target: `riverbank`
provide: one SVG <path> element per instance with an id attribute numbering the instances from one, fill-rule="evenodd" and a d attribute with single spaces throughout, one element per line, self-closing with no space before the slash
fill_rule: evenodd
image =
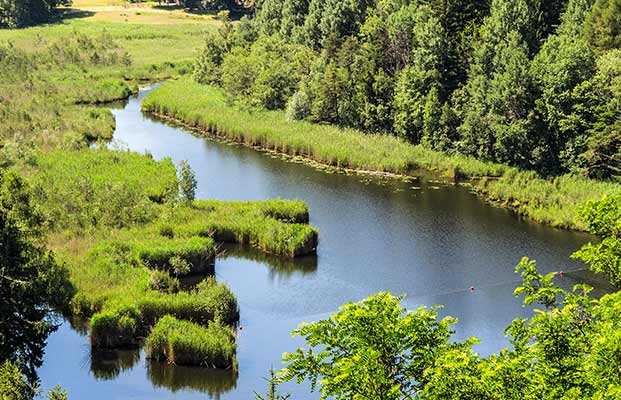
<path id="1" fill-rule="evenodd" d="M 210 200 L 179 201 L 177 170 L 169 158 L 158 161 L 147 155 L 123 151 L 113 151 L 104 147 L 75 151 L 33 151 L 27 159 L 15 159 L 14 169 L 27 180 L 31 196 L 48 233 L 47 245 L 61 265 L 66 266 L 74 294 L 65 311 L 72 315 L 90 318 L 90 335 L 92 347 L 114 348 L 139 345 L 162 317 L 171 316 L 181 321 L 190 321 L 201 326 L 202 340 L 186 340 L 182 330 L 173 330 L 159 339 L 172 341 L 181 340 L 189 351 L 210 349 L 211 343 L 227 342 L 234 349 L 233 336 L 222 334 L 228 329 L 232 331 L 239 318 L 239 308 L 235 296 L 225 283 L 214 281 L 214 264 L 222 243 L 236 243 L 276 257 L 292 258 L 316 252 L 318 234 L 316 229 L 308 225 L 309 215 L 307 205 L 300 201 L 272 200 L 249 202 L 230 202 Z M 233 351 L 226 351 L 225 355 L 212 362 L 201 358 L 197 364 L 233 368 L 236 364 Z M 197 275 L 203 278 L 197 285 L 182 285 L 182 278 Z"/>
<path id="2" fill-rule="evenodd" d="M 448 155 L 410 144 L 392 136 L 370 135 L 351 129 L 343 129 L 333 126 L 286 120 L 284 112 L 249 109 L 231 104 L 221 90 L 196 83 L 188 78 L 183 78 L 176 81 L 172 81 L 149 93 L 142 106 L 144 111 L 169 118 L 201 132 L 288 155 L 302 157 L 310 161 L 335 167 L 409 176 L 421 169 L 433 172 L 450 181 L 470 185 L 485 199 L 495 205 L 511 209 L 517 213 L 537 222 L 560 228 L 579 230 L 586 229 L 581 221 L 576 220 L 576 210 L 586 201 L 596 199 L 621 190 L 621 185 L 591 180 L 578 176 L 566 175 L 545 180 L 535 173 L 497 164 L 484 162 L 459 155 Z"/>

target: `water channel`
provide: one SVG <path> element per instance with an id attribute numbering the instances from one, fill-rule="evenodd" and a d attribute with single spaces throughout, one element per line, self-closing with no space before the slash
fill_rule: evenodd
<path id="1" fill-rule="evenodd" d="M 229 248 L 226 256 L 217 260 L 215 269 L 217 280 L 227 282 L 237 296 L 241 311 L 238 351 L 239 373 L 169 366 L 148 361 L 140 350 L 131 350 L 91 354 L 86 331 L 66 322 L 49 338 L 44 364 L 38 371 L 45 389 L 61 383 L 67 389 L 71 399 L 252 399 L 254 390 L 261 391 L 266 388 L 264 378 L 271 366 L 279 369 L 282 352 L 292 351 L 303 343 L 289 334 L 300 322 L 317 320 L 328 316 L 344 303 L 359 300 L 380 290 L 409 295 L 404 303 L 409 309 L 424 305 L 444 304 L 441 314 L 458 317 L 456 340 L 476 336 L 483 341 L 475 348 L 482 354 L 496 352 L 508 343 L 502 332 L 514 317 L 531 314 L 512 293 L 519 280 L 513 269 L 523 255 L 535 258 L 543 271 L 567 270 L 561 284 L 566 287 L 584 281 L 602 290 L 606 287 L 602 280 L 585 270 L 583 265 L 568 258 L 572 252 L 591 238 L 584 234 L 554 229 L 523 220 L 509 211 L 489 206 L 467 188 L 424 179 L 412 182 L 376 177 L 328 173 L 245 147 L 202 137 L 142 114 L 139 104 L 149 90 L 144 90 L 121 107 L 113 110 L 117 123 L 113 146 L 151 153 L 157 160 L 169 156 L 176 162 L 187 160 L 196 172 L 198 183 L 197 197 L 227 200 L 251 200 L 275 198 L 300 199 L 309 204 L 310 223 L 319 229 L 320 241 L 317 256 L 286 261 L 239 249 Z M 283 386 L 283 390 L 294 392 L 293 399 L 315 399 L 306 386 Z"/>

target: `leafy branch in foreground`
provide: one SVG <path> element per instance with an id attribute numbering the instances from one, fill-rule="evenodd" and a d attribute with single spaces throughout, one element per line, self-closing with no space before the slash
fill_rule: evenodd
<path id="1" fill-rule="evenodd" d="M 295 353 L 285 353 L 284 361 L 290 363 L 280 374 L 284 380 L 295 380 L 299 383 L 308 378 L 314 391 L 318 384 L 322 400 L 332 396 L 338 398 L 396 399 L 409 398 L 426 383 L 425 370 L 431 366 L 440 350 L 458 346 L 448 344 L 452 332 L 451 327 L 456 321 L 452 318 L 438 319 L 436 308 L 429 309 L 421 308 L 415 311 L 408 311 L 400 304 L 403 297 L 397 297 L 387 292 L 381 292 L 357 303 L 343 305 L 338 312 L 329 319 L 303 325 L 293 334 L 304 337 L 310 346 L 309 350 L 298 349 Z"/>
<path id="2" fill-rule="evenodd" d="M 516 318 L 506 330 L 512 347 L 483 358 L 473 350 L 476 338 L 460 343 L 451 340 L 453 319 L 448 317 L 438 321 L 436 308 L 407 311 L 399 304 L 403 298 L 381 292 L 357 303 L 345 305 L 329 319 L 304 324 L 293 334 L 303 336 L 309 347 L 282 356 L 287 365 L 278 375 L 283 380 L 309 381 L 314 392 L 318 387 L 322 399 L 415 399 L 540 400 L 621 399 L 621 291 L 606 295 L 598 300 L 590 296 L 591 288 L 586 285 L 576 285 L 571 292 L 557 287 L 554 282 L 557 273 L 541 274 L 535 262 L 524 257 L 516 268 L 523 282 L 515 291 L 516 296 L 524 295 L 523 306 L 542 305 L 545 309 L 535 309 L 531 319 Z M 590 264 L 594 271 L 607 273 L 613 284 L 619 285 L 621 274 L 621 197 L 615 196 L 586 204 L 581 213 L 591 232 L 603 238 L 599 244 L 587 244 L 573 256 Z"/>

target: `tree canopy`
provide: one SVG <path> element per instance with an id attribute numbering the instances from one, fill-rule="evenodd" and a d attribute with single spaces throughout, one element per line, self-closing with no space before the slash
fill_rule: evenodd
<path id="1" fill-rule="evenodd" d="M 0 178 L 0 241 L 3 250 L 0 254 L 0 362 L 11 361 L 32 381 L 36 380 L 36 368 L 41 365 L 45 342 L 49 334 L 54 328 L 50 315 L 51 307 L 65 304 L 71 294 L 71 290 L 65 269 L 57 264 L 51 254 L 41 245 L 41 219 L 36 207 L 30 200 L 29 190 L 22 180 L 12 172 L 3 172 Z"/>
<path id="2" fill-rule="evenodd" d="M 436 150 L 460 153 L 536 171 L 545 176 L 569 173 L 581 174 L 592 178 L 617 180 L 621 177 L 619 129 L 621 119 L 617 92 L 618 53 L 620 49 L 619 0 L 483 0 L 479 1 L 377 0 L 328 1 L 318 0 L 263 0 L 258 2 L 251 18 L 245 18 L 225 35 L 212 35 L 198 59 L 195 72 L 198 81 L 222 85 L 233 98 L 269 109 L 289 109 L 289 116 L 317 122 L 352 127 L 374 133 L 392 134 Z M 303 105 L 301 112 L 293 112 L 289 101 L 297 107 Z"/>

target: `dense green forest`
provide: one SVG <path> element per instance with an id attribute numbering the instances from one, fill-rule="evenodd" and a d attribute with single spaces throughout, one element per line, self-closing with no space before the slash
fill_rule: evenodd
<path id="1" fill-rule="evenodd" d="M 219 84 L 231 95 L 267 109 L 286 109 L 289 118 L 356 128 L 369 132 L 394 134 L 431 149 L 474 156 L 482 160 L 504 163 L 550 175 L 570 172 L 600 179 L 617 179 L 621 173 L 621 108 L 619 100 L 621 92 L 621 35 L 619 15 L 621 4 L 618 0 L 581 0 L 559 1 L 522 0 L 464 1 L 412 1 L 390 0 L 366 1 L 263 0 L 257 3 L 254 18 L 243 18 L 236 27 L 211 34 L 197 64 L 194 76 L 198 82 Z"/>

